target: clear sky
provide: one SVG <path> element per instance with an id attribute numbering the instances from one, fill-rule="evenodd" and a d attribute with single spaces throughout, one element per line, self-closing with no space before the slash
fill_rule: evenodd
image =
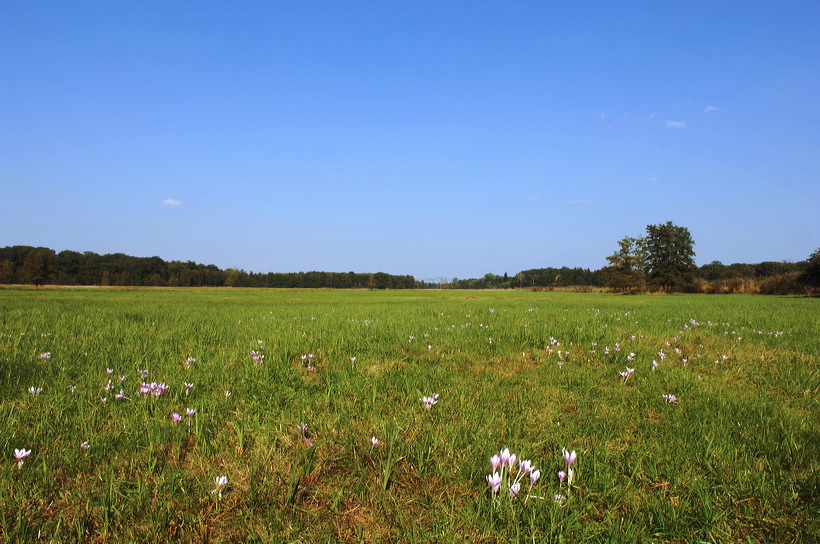
<path id="1" fill-rule="evenodd" d="M 0 245 L 27 245 L 198 262 L 259 272 L 350 271 L 468 278 L 552 266 L 601 268 L 622 237 L 644 235 L 646 225 L 671 221 L 693 233 L 697 264 L 805 260 L 820 243 L 820 1 L 651 1 L 587 2 L 444 0 L 197 2 L 168 1 L 110 2 L 5 0 L 0 7 Z"/>

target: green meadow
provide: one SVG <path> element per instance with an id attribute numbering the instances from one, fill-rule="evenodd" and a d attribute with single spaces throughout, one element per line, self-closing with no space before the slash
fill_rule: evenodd
<path id="1" fill-rule="evenodd" d="M 681 295 L 643 296 L 512 291 L 384 291 L 76 288 L 0 290 L 0 532 L 5 542 L 710 542 L 814 542 L 820 539 L 820 405 L 820 299 L 790 297 Z M 490 462 L 506 448 L 517 457 L 501 470 Z M 495 492 L 486 478 L 496 471 L 502 481 Z M 577 454 L 569 467 L 563 452 Z"/>

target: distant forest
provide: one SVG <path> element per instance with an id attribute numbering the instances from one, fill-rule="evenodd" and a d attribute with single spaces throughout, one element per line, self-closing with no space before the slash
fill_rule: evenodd
<path id="1" fill-rule="evenodd" d="M 416 280 L 412 275 L 393 275 L 382 272 L 370 273 L 342 272 L 277 272 L 257 273 L 231 268 L 223 270 L 214 265 L 205 265 L 188 261 L 165 261 L 159 257 L 136 257 L 118 253 L 101 255 L 91 252 L 62 251 L 58 253 L 48 248 L 25 246 L 0 247 L 0 284 L 115 286 L 223 287 L 401 289 L 447 288 L 456 289 L 521 289 L 548 290 L 564 288 L 582 291 L 605 289 L 607 285 L 607 269 L 593 270 L 581 268 L 544 268 L 521 271 L 511 276 L 488 273 L 483 278 L 427 281 Z M 796 263 L 786 262 L 739 263 L 726 265 L 716 261 L 697 268 L 695 281 L 689 291 L 708 293 L 760 293 L 767 294 L 806 293 L 811 290 L 804 280 L 811 264 L 808 260 Z"/>

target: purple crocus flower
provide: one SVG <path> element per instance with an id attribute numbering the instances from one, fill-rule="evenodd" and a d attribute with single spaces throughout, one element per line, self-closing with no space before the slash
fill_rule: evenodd
<path id="1" fill-rule="evenodd" d="M 222 490 L 228 485 L 228 480 L 226 476 L 214 477 L 213 481 L 216 488 L 210 492 L 213 494 L 217 494 L 220 499 L 222 498 Z"/>
<path id="2" fill-rule="evenodd" d="M 31 450 L 22 449 L 18 449 L 14 448 L 14 456 L 16 460 L 17 458 L 18 464 L 18 468 L 22 467 L 24 463 L 24 459 L 31 454 Z"/>
<path id="3" fill-rule="evenodd" d="M 493 492 L 494 493 L 498 492 L 500 488 L 502 481 L 502 475 L 497 471 L 485 477 Z"/>
<path id="4" fill-rule="evenodd" d="M 516 482 L 511 485 L 509 489 L 510 497 L 513 498 L 517 496 L 520 491 L 521 487 L 521 483 L 520 482 Z"/>
<path id="5" fill-rule="evenodd" d="M 510 452 L 508 448 L 504 448 L 506 449 L 501 450 L 500 455 L 499 453 L 501 464 L 502 465 L 507 464 L 510 458 Z"/>
<path id="6" fill-rule="evenodd" d="M 511 471 L 516 462 L 517 458 L 516 454 L 512 453 L 514 454 L 511 454 L 509 459 L 508 461 L 508 465 Z"/>

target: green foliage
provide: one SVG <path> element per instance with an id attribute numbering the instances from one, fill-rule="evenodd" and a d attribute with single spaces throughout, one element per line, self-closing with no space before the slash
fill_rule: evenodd
<path id="1" fill-rule="evenodd" d="M 213 265 L 204 265 L 192 262 L 171 261 L 167 263 L 157 256 L 145 258 L 129 256 L 120 253 L 101 255 L 92 252 L 80 253 L 72 251 L 63 251 L 55 255 L 54 251 L 47 248 L 35 248 L 28 246 L 0 247 L 0 284 L 137 286 L 204 287 L 226 286 L 231 287 L 303 288 L 354 288 L 409 289 L 416 287 L 416 280 L 411 275 L 392 275 L 381 272 L 375 274 L 363 273 L 302 272 L 294 273 L 257 273 L 231 268 L 224 271 Z"/>
<path id="2" fill-rule="evenodd" d="M 39 285 L 53 282 L 56 274 L 55 263 L 55 255 L 52 250 L 45 248 L 35 248 L 27 253 L 23 261 L 21 274 L 24 283 Z"/>
<path id="3" fill-rule="evenodd" d="M 805 270 L 801 276 L 800 280 L 807 285 L 813 288 L 820 288 L 820 248 L 819 248 L 813 252 L 807 261 Z"/>
<path id="4" fill-rule="evenodd" d="M 694 289 L 696 266 L 694 260 L 694 242 L 688 230 L 668 222 L 661 225 L 647 225 L 646 236 L 641 238 L 626 237 L 619 241 L 619 250 L 606 259 L 610 264 L 605 270 L 607 278 L 607 285 L 619 291 L 632 292 L 643 291 L 645 284 L 654 289 L 669 292 L 680 292 Z"/>
<path id="5" fill-rule="evenodd" d="M 646 286 L 646 262 L 641 240 L 627 236 L 619 242 L 619 250 L 606 259 L 611 265 L 603 269 L 607 280 L 607 286 L 621 292 L 634 293 L 644 291 Z"/>
<path id="6" fill-rule="evenodd" d="M 652 286 L 667 291 L 683 291 L 688 289 L 694 282 L 696 267 L 694 259 L 694 242 L 688 228 L 676 226 L 671 221 L 661 225 L 647 225 L 647 235 L 642 239 L 642 243 L 648 274 L 648 283 Z"/>
<path id="7" fill-rule="evenodd" d="M 548 287 L 571 286 L 603 286 L 603 275 L 601 271 L 592 271 L 588 269 L 562 267 L 561 269 L 549 267 L 547 268 L 525 270 L 516 275 L 514 279 L 515 287 Z"/>

